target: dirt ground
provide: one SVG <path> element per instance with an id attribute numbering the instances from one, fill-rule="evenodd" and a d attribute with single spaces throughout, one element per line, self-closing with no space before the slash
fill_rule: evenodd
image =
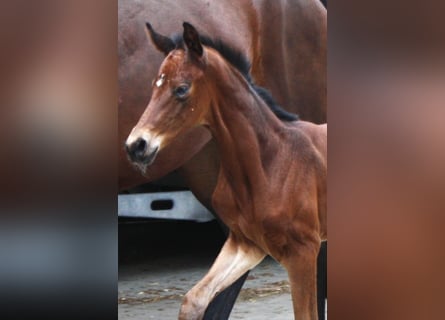
<path id="1" fill-rule="evenodd" d="M 216 224 L 185 224 L 173 227 L 168 224 L 148 225 L 120 225 L 119 234 L 120 257 L 118 289 L 118 314 L 120 320 L 159 319 L 176 319 L 183 296 L 189 289 L 203 277 L 211 265 L 223 242 L 224 237 Z M 271 258 L 267 258 L 252 271 L 244 285 L 232 312 L 230 319 L 270 320 L 275 319 L 293 319 L 293 315 L 289 284 L 285 270 Z"/>

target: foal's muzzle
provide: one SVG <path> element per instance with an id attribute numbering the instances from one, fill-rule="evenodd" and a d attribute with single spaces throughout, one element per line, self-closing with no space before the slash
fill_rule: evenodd
<path id="1" fill-rule="evenodd" d="M 152 164 L 156 156 L 159 149 L 159 145 L 152 145 L 143 138 L 138 138 L 138 139 L 130 143 L 127 140 L 126 146 L 126 150 L 128 155 L 132 162 L 141 164 L 148 165 Z"/>

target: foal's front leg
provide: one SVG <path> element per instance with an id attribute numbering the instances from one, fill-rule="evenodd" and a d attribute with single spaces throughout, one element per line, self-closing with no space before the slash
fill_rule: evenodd
<path id="1" fill-rule="evenodd" d="M 231 233 L 230 234 L 222 249 L 211 268 L 204 278 L 189 291 L 184 298 L 179 315 L 179 320 L 199 320 L 203 318 L 206 309 L 208 305 L 215 296 L 234 282 L 246 272 L 254 267 L 263 260 L 266 255 L 262 250 L 252 243 L 248 243 L 240 240 Z"/>
<path id="2" fill-rule="evenodd" d="M 294 246 L 298 249 L 294 253 L 282 261 L 288 272 L 291 288 L 294 312 L 294 320 L 318 320 L 317 309 L 317 297 L 316 274 L 318 249 L 316 244 L 308 246 Z"/>

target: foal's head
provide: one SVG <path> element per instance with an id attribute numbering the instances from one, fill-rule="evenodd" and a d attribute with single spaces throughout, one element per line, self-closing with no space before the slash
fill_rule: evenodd
<path id="1" fill-rule="evenodd" d="M 204 124 L 204 117 L 210 105 L 210 93 L 205 89 L 206 85 L 204 74 L 206 63 L 206 52 L 200 41 L 198 31 L 191 25 L 184 22 L 183 42 L 185 46 L 177 46 L 173 40 L 157 33 L 152 29 L 151 25 L 147 23 L 147 27 L 150 37 L 157 48 L 166 55 L 157 75 L 152 84 L 153 88 L 151 100 L 139 121 L 132 131 L 126 142 L 127 151 L 132 161 L 143 166 L 151 164 L 154 160 L 158 151 L 171 142 L 174 138 L 192 128 Z"/>
<path id="2" fill-rule="evenodd" d="M 198 126 L 206 125 L 210 108 L 213 102 L 223 99 L 227 99 L 229 94 L 232 100 L 237 101 L 240 93 L 253 92 L 265 103 L 278 118 L 284 121 L 292 121 L 297 120 L 297 116 L 287 112 L 278 106 L 267 90 L 257 86 L 253 83 L 249 73 L 250 65 L 247 59 L 239 52 L 220 42 L 215 42 L 205 37 L 201 37 L 193 26 L 187 23 L 183 24 L 184 29 L 182 37 L 174 40 L 156 33 L 147 22 L 147 29 L 151 39 L 157 49 L 164 53 L 166 57 L 162 63 L 157 76 L 153 83 L 152 97 L 145 111 L 127 139 L 126 146 L 130 159 L 139 167 L 143 169 L 153 162 L 159 150 L 170 144 L 175 138 Z M 240 90 L 241 85 L 245 87 L 246 91 Z"/>

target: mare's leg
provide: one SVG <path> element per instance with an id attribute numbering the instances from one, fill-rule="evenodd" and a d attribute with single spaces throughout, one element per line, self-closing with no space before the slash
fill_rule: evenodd
<path id="1" fill-rule="evenodd" d="M 230 234 L 217 258 L 209 271 L 204 278 L 187 293 L 184 299 L 179 315 L 179 320 L 201 320 L 208 305 L 215 295 L 222 291 L 243 275 L 247 271 L 254 267 L 263 260 L 266 255 L 263 251 L 253 244 L 240 241 L 231 234 Z"/>
<path id="2" fill-rule="evenodd" d="M 317 288 L 318 320 L 325 320 L 326 303 L 327 295 L 327 241 L 322 242 L 318 256 L 317 263 Z"/>
<path id="3" fill-rule="evenodd" d="M 225 320 L 229 319 L 230 314 L 241 289 L 249 273 L 250 272 L 246 272 L 246 273 L 216 296 L 210 303 L 205 312 L 203 320 Z"/>
<path id="4" fill-rule="evenodd" d="M 318 320 L 317 305 L 317 295 L 316 278 L 318 247 L 314 245 L 299 245 L 297 250 L 283 261 L 283 264 L 288 271 L 291 289 L 295 320 Z"/>

